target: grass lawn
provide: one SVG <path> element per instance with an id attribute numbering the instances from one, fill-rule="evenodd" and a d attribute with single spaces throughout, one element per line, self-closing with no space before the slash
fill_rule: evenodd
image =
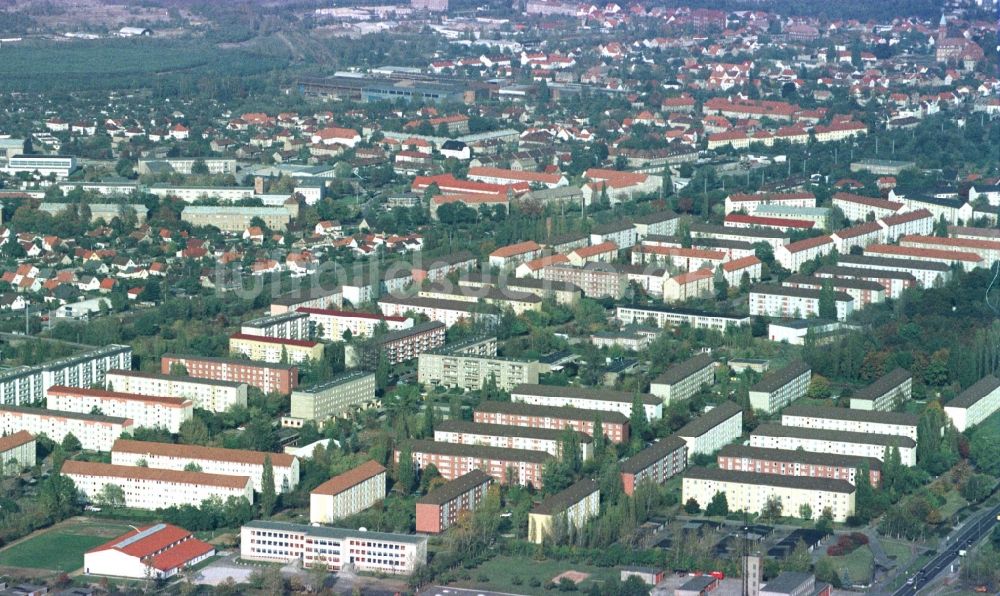
<path id="1" fill-rule="evenodd" d="M 533 595 L 550 594 L 542 586 L 558 574 L 568 570 L 572 570 L 590 574 L 588 578 L 581 582 L 578 587 L 581 592 L 588 590 L 595 581 L 600 584 L 618 576 L 617 568 L 605 568 L 552 560 L 536 561 L 530 558 L 520 558 L 501 556 L 492 559 L 477 568 L 470 570 L 471 580 L 460 580 L 454 584 L 461 587 L 472 587 L 510 593 Z M 532 578 L 537 578 L 540 583 L 536 588 L 528 585 Z M 520 578 L 520 585 L 514 582 L 515 578 Z M 488 578 L 483 582 L 479 577 Z"/>
<path id="2" fill-rule="evenodd" d="M 939 510 L 943 518 L 947 520 L 962 508 L 968 505 L 968 503 L 957 491 L 951 490 L 944 494 L 946 500 L 945 504 L 940 507 Z"/>
<path id="3" fill-rule="evenodd" d="M 21 543 L 0 553 L 0 565 L 5 566 L 48 570 L 60 572 L 71 572 L 83 566 L 83 555 L 85 551 L 108 541 L 107 537 L 88 534 L 73 533 L 66 531 L 54 530 L 37 536 Z"/>
<path id="4" fill-rule="evenodd" d="M 830 557 L 837 568 L 848 573 L 851 583 L 866 584 L 870 581 L 873 571 L 874 556 L 870 548 L 865 544 L 848 555 L 837 557 Z"/>
<path id="5" fill-rule="evenodd" d="M 905 565 L 911 557 L 910 544 L 884 539 L 880 539 L 883 549 L 889 558 L 893 559 L 897 566 Z"/>

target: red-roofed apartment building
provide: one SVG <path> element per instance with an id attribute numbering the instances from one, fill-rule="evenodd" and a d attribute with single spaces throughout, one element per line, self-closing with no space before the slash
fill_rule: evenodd
<path id="1" fill-rule="evenodd" d="M 833 240 L 828 234 L 795 242 L 781 246 L 775 251 L 775 260 L 788 270 L 795 272 L 805 263 L 814 259 L 819 256 L 823 256 L 830 253 L 835 247 Z"/>
<path id="2" fill-rule="evenodd" d="M 315 524 L 331 522 L 352 515 L 370 507 L 386 497 L 386 468 L 374 460 L 370 460 L 317 486 L 310 494 L 310 522 Z"/>
<path id="3" fill-rule="evenodd" d="M 171 577 L 186 567 L 195 565 L 214 555 L 216 551 L 212 545 L 197 539 L 188 531 L 176 526 L 162 523 L 140 529 L 135 529 L 104 544 L 84 553 L 84 573 L 88 575 L 103 575 L 141 579 L 162 579 Z"/>
<path id="4" fill-rule="evenodd" d="M 797 192 L 795 193 L 767 193 L 751 194 L 735 193 L 726 197 L 725 204 L 725 213 L 727 214 L 739 211 L 745 211 L 752 214 L 758 207 L 765 205 L 780 205 L 788 207 L 803 207 L 812 208 L 816 207 L 816 199 L 814 194 L 809 192 Z"/>

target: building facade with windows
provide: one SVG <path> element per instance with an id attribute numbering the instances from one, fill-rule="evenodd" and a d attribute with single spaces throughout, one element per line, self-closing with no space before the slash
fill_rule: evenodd
<path id="1" fill-rule="evenodd" d="M 251 360 L 272 363 L 287 363 L 296 364 L 308 361 L 320 361 L 323 357 L 323 345 L 317 342 L 306 340 L 298 340 L 274 338 L 237 333 L 229 337 L 229 349 L 230 353 L 241 355 Z"/>
<path id="2" fill-rule="evenodd" d="M 619 412 L 560 406 L 542 406 L 516 402 L 483 401 L 474 409 L 473 418 L 476 423 L 498 424 L 555 430 L 562 430 L 568 426 L 578 432 L 585 433 L 593 437 L 595 424 L 599 421 L 604 435 L 610 442 L 618 444 L 629 440 L 629 418 Z"/>
<path id="3" fill-rule="evenodd" d="M 110 370 L 121 369 L 129 370 L 132 365 L 132 347 L 125 345 L 112 344 L 107 346 L 33 366 L 22 366 L 0 372 L 0 403 L 8 405 L 17 405 L 37 403 L 44 399 L 46 390 L 53 385 L 60 385 L 74 387 L 90 387 L 104 382 L 105 373 Z"/>
<path id="4" fill-rule="evenodd" d="M 331 571 L 338 571 L 348 564 L 361 572 L 406 575 L 427 564 L 427 536 L 387 533 L 261 520 L 254 520 L 241 527 L 240 558 L 253 561 L 266 561 L 285 564 L 296 561 L 307 569 L 317 566 L 324 566 Z"/>
<path id="5" fill-rule="evenodd" d="M 283 339 L 306 340 L 311 339 L 310 319 L 307 313 L 301 312 L 286 312 L 281 314 L 271 315 L 250 320 L 241 324 L 241 334 Z"/>
<path id="6" fill-rule="evenodd" d="M 353 469 L 334 477 L 313 489 L 310 494 L 310 522 L 314 524 L 330 523 L 367 509 L 386 497 L 386 469 L 380 464 L 371 460 Z"/>
<path id="7" fill-rule="evenodd" d="M 278 494 L 290 492 L 299 484 L 299 461 L 294 456 L 283 453 L 271 453 L 248 450 L 122 439 L 118 439 L 111 449 L 111 463 L 124 466 L 136 466 L 141 461 L 151 468 L 181 471 L 193 464 L 205 473 L 250 477 L 254 491 L 261 492 L 263 472 L 267 457 L 271 460 L 275 490 Z"/>
<path id="8" fill-rule="evenodd" d="M 660 307 L 652 305 L 644 306 L 617 306 L 615 312 L 615 318 L 623 324 L 645 324 L 650 323 L 662 328 L 684 325 L 685 324 L 697 329 L 711 329 L 722 331 L 731 326 L 743 326 L 750 325 L 750 316 L 732 315 L 687 309 Z"/>
<path id="9" fill-rule="evenodd" d="M 745 511 L 754 515 L 763 511 L 771 500 L 780 500 L 783 515 L 796 516 L 806 505 L 811 510 L 813 519 L 818 519 L 827 507 L 832 511 L 834 522 L 843 522 L 855 513 L 855 487 L 846 481 L 823 478 L 811 478 L 737 471 L 714 468 L 691 468 L 686 472 L 682 486 L 682 502 L 694 499 L 704 509 L 718 492 L 725 494 L 731 511 Z"/>
<path id="10" fill-rule="evenodd" d="M 417 500 L 415 508 L 416 518 L 416 531 L 421 533 L 436 534 L 443 532 L 458 521 L 459 514 L 476 509 L 485 497 L 493 478 L 481 470 L 475 469 L 436 488 Z"/>
<path id="11" fill-rule="evenodd" d="M 770 371 L 756 384 L 749 390 L 750 405 L 756 410 L 760 410 L 768 414 L 772 414 L 796 400 L 806 395 L 811 379 L 811 367 L 801 360 L 796 360 L 781 369 Z"/>
<path id="12" fill-rule="evenodd" d="M 831 407 L 804 405 L 791 405 L 783 410 L 781 424 L 787 426 L 875 434 L 904 436 L 916 441 L 919 416 L 915 414 L 889 411 L 868 411 Z"/>
<path id="13" fill-rule="evenodd" d="M 432 463 L 446 480 L 453 480 L 475 469 L 480 469 L 488 474 L 501 484 L 509 484 L 542 488 L 542 471 L 545 463 L 553 459 L 547 452 L 473 445 L 469 445 L 422 440 L 412 440 L 410 444 L 412 461 L 417 468 L 421 470 Z M 398 460 L 400 454 L 398 448 L 394 457 Z"/>
<path id="14" fill-rule="evenodd" d="M 36 453 L 36 444 L 34 436 L 25 430 L 21 430 L 11 434 L 0 435 L 0 476 L 14 475 L 35 465 L 37 460 Z"/>
<path id="15" fill-rule="evenodd" d="M 579 386 L 559 386 L 532 384 L 522 384 L 511 388 L 511 401 L 541 406 L 570 407 L 604 411 L 616 412 L 629 417 L 636 394 L 628 392 Z M 662 418 L 663 401 L 651 394 L 639 394 L 638 398 L 644 409 L 648 421 Z"/>
<path id="16" fill-rule="evenodd" d="M 875 487 L 880 486 L 882 462 L 875 458 L 793 450 L 771 449 L 732 444 L 724 447 L 716 456 L 719 469 L 768 474 L 776 474 L 790 476 L 816 477 L 845 480 L 854 485 L 857 471 L 863 467 L 868 467 L 870 484 Z"/>
<path id="17" fill-rule="evenodd" d="M 528 541 L 541 545 L 553 533 L 555 526 L 561 524 L 565 532 L 572 528 L 578 531 L 588 521 L 598 515 L 600 507 L 600 493 L 598 484 L 594 480 L 585 478 L 575 483 L 564 490 L 546 498 L 529 512 Z M 561 522 L 556 520 L 561 517 Z"/>
<path id="18" fill-rule="evenodd" d="M 537 383 L 541 367 L 538 361 L 516 360 L 494 356 L 480 356 L 459 351 L 446 347 L 421 353 L 418 357 L 418 382 L 424 385 L 439 385 L 447 387 L 457 387 L 467 390 L 480 389 L 487 380 L 493 378 L 500 389 L 507 391 L 518 385 L 528 383 Z"/>
<path id="19" fill-rule="evenodd" d="M 988 375 L 961 393 L 945 405 L 944 410 L 959 432 L 963 432 L 967 429 L 977 425 L 1000 409 L 1000 379 L 992 375 Z"/>
<path id="20" fill-rule="evenodd" d="M 179 366 L 188 377 L 243 383 L 256 387 L 266 394 L 271 393 L 290 394 L 298 385 L 298 369 L 295 365 L 265 363 L 236 359 L 164 354 L 161 358 L 161 374 L 170 374 Z"/>
<path id="21" fill-rule="evenodd" d="M 731 401 L 727 401 L 702 414 L 687 424 L 674 434 L 686 442 L 688 463 L 697 454 L 712 454 L 741 436 L 743 431 L 743 410 L 735 403 Z"/>
<path id="22" fill-rule="evenodd" d="M 687 464 L 687 442 L 682 438 L 675 435 L 671 435 L 661 439 L 624 461 L 621 466 L 621 474 L 624 492 L 629 495 L 633 495 L 637 486 L 644 482 L 651 482 L 661 485 L 684 470 Z"/>
<path id="23" fill-rule="evenodd" d="M 225 381 L 174 376 L 136 371 L 114 370 L 106 373 L 105 384 L 106 390 L 155 396 L 172 396 L 190 399 L 195 407 L 215 412 L 224 412 L 235 406 L 247 407 L 247 384 Z"/>
<path id="24" fill-rule="evenodd" d="M 756 428 L 750 436 L 750 446 L 774 449 L 791 450 L 801 449 L 808 451 L 876 458 L 883 462 L 888 449 L 895 447 L 899 449 L 901 464 L 908 466 L 916 466 L 916 442 L 910 438 L 901 436 L 784 426 L 773 424 L 762 424 Z"/>
<path id="25" fill-rule="evenodd" d="M 136 428 L 161 428 L 177 434 L 182 423 L 193 418 L 193 402 L 187 398 L 160 396 L 152 396 L 95 389 L 66 387 L 57 385 L 49 388 L 46 392 L 47 407 L 52 410 L 85 414 L 97 411 L 108 416 L 132 419 Z"/>
<path id="26" fill-rule="evenodd" d="M 70 412 L 57 411 L 40 408 L 20 406 L 0 406 L 0 434 L 9 436 L 24 430 L 35 436 L 43 433 L 57 443 L 61 443 L 69 433 L 79 440 L 83 449 L 93 451 L 110 451 L 114 442 L 124 433 L 132 433 L 134 426 L 133 421 L 127 418 Z"/>
<path id="27" fill-rule="evenodd" d="M 60 472 L 74 481 L 76 487 L 86 499 L 92 502 L 101 495 L 107 485 L 115 485 L 122 489 L 125 507 L 150 510 L 185 505 L 199 507 L 204 500 L 215 497 L 225 501 L 230 497 L 245 498 L 249 503 L 253 504 L 253 489 L 251 479 L 246 476 L 235 476 L 189 471 L 180 471 L 72 460 L 66 460 Z"/>
<path id="28" fill-rule="evenodd" d="M 504 448 L 543 451 L 555 457 L 561 457 L 562 443 L 565 438 L 565 430 L 559 430 L 499 424 L 473 422 L 457 419 L 447 419 L 436 424 L 434 430 L 434 440 L 440 442 L 474 445 L 481 445 Z M 593 441 L 590 435 L 572 431 L 576 433 L 580 448 L 580 455 L 585 462 L 593 457 Z"/>
<path id="29" fill-rule="evenodd" d="M 702 385 L 711 385 L 714 381 L 715 363 L 710 353 L 701 353 L 670 367 L 662 374 L 653 380 L 650 385 L 650 393 L 662 399 L 665 405 L 690 398 L 701 390 Z"/>
<path id="30" fill-rule="evenodd" d="M 320 384 L 304 388 L 300 388 L 292 392 L 290 417 L 301 421 L 311 420 L 319 422 L 333 417 L 346 415 L 355 410 L 374 403 L 376 387 L 375 374 L 362 371 L 352 371 Z"/>
<path id="31" fill-rule="evenodd" d="M 850 409 L 880 412 L 892 412 L 899 405 L 911 399 L 912 395 L 912 374 L 903 368 L 897 367 L 864 388 L 859 390 L 850 397 Z"/>

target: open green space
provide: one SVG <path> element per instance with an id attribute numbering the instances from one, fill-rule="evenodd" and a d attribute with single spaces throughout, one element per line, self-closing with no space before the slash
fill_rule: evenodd
<path id="1" fill-rule="evenodd" d="M 83 566 L 83 556 L 86 551 L 108 541 L 108 537 L 89 534 L 83 534 L 67 531 L 54 530 L 29 539 L 12 547 L 0 552 L 0 566 L 5 566 L 47 570 L 59 572 L 71 572 Z"/>
<path id="2" fill-rule="evenodd" d="M 911 548 L 908 543 L 890 540 L 882 538 L 880 542 L 887 556 L 895 562 L 897 566 L 905 565 L 911 556 Z"/>
<path id="3" fill-rule="evenodd" d="M 67 44 L 21 44 L 3 48 L 3 58 L 0 62 L 0 90 L 43 91 L 58 88 L 80 90 L 108 88 L 115 85 L 144 86 L 150 83 L 149 77 L 178 72 L 194 76 L 208 76 L 214 74 L 232 76 L 256 74 L 284 65 L 282 60 L 233 49 L 222 49 L 201 40 L 176 40 L 131 39 L 127 40 L 105 40 Z"/>
<path id="4" fill-rule="evenodd" d="M 870 548 L 865 544 L 847 555 L 836 557 L 830 557 L 833 561 L 837 569 L 848 576 L 850 583 L 863 584 L 867 584 L 870 580 L 872 576 L 874 563 L 874 556 Z"/>
<path id="5" fill-rule="evenodd" d="M 948 519 L 964 507 L 968 505 L 968 501 L 961 496 L 956 490 L 949 490 L 944 496 L 946 502 L 938 509 L 944 519 Z"/>
<path id="6" fill-rule="evenodd" d="M 577 585 L 580 592 L 588 590 L 593 583 L 602 584 L 619 575 L 615 568 L 604 568 L 564 561 L 550 560 L 537 561 L 529 558 L 498 556 L 469 571 L 471 580 L 457 581 L 454 585 L 511 593 L 530 595 L 538 595 L 552 593 L 544 589 L 544 584 L 559 574 L 569 570 L 589 574 L 589 577 Z M 533 577 L 541 583 L 537 586 L 530 586 Z M 489 578 L 481 582 L 480 578 Z"/>

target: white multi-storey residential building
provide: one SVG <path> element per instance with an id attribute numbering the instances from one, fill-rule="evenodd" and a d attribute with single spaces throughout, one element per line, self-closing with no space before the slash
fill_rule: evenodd
<path id="1" fill-rule="evenodd" d="M 481 445 L 513 449 L 543 451 L 557 457 L 561 456 L 562 443 L 565 438 L 565 429 L 558 430 L 511 425 L 475 422 L 456 419 L 449 419 L 436 424 L 434 430 L 434 441 L 470 445 Z M 593 456 L 593 440 L 588 434 L 574 431 L 579 442 L 580 454 L 584 462 Z"/>
<path id="2" fill-rule="evenodd" d="M 359 408 L 375 403 L 376 382 L 374 373 L 356 370 L 341 375 L 320 384 L 298 389 L 292 392 L 291 399 L 290 418 L 300 421 L 312 420 L 319 422 L 335 416 L 343 416 Z M 284 424 L 288 426 L 297 426 L 297 424 Z"/>
<path id="3" fill-rule="evenodd" d="M 306 340 L 311 338 L 310 319 L 308 315 L 301 312 L 286 312 L 280 314 L 265 316 L 242 323 L 240 331 L 243 334 L 283 339 Z"/>
<path id="4" fill-rule="evenodd" d="M 557 517 L 561 517 L 565 524 L 563 527 L 579 530 L 588 521 L 598 515 L 600 508 L 600 495 L 598 483 L 590 479 L 582 479 L 564 490 L 546 498 L 529 512 L 528 540 L 537 544 L 543 543 L 547 537 L 551 536 Z"/>
<path id="5" fill-rule="evenodd" d="M 933 232 L 933 227 L 937 220 L 933 214 L 926 209 L 920 209 L 913 211 L 908 211 L 886 216 L 876 220 L 884 230 L 884 242 L 895 242 L 900 236 L 919 234 L 925 235 Z"/>
<path id="6" fill-rule="evenodd" d="M 297 312 L 306 315 L 312 337 L 329 341 L 342 341 L 347 333 L 353 338 L 372 336 L 380 325 L 384 324 L 388 331 L 394 331 L 412 328 L 414 324 L 413 320 L 404 316 L 389 316 L 363 312 L 313 308 L 299 308 Z"/>
<path id="7" fill-rule="evenodd" d="M 781 425 L 787 426 L 872 434 L 904 436 L 916 441 L 919 416 L 915 414 L 896 412 L 865 411 L 843 408 L 803 405 L 791 405 L 782 411 Z"/>
<path id="8" fill-rule="evenodd" d="M 51 155 L 27 155 L 22 154 L 9 157 L 6 167 L 0 168 L 2 172 L 12 175 L 20 173 L 32 174 L 36 172 L 43 177 L 53 175 L 58 179 L 64 179 L 77 169 L 78 165 L 75 157 L 71 156 Z"/>
<path id="9" fill-rule="evenodd" d="M 439 385 L 449 387 L 459 387 L 469 390 L 480 389 L 484 383 L 492 378 L 502 390 L 509 390 L 516 385 L 524 383 L 536 383 L 542 367 L 537 360 L 530 361 L 509 359 L 496 356 L 496 342 L 495 338 L 477 338 L 421 353 L 418 357 L 418 382 L 425 385 Z"/>
<path id="10" fill-rule="evenodd" d="M 750 314 L 779 318 L 791 318 L 800 319 L 819 315 L 819 306 L 821 299 L 822 290 L 805 288 L 757 284 L 751 290 L 749 300 Z M 845 321 L 855 310 L 854 300 L 847 292 L 834 291 L 834 298 L 838 321 Z"/>
<path id="11" fill-rule="evenodd" d="M 843 192 L 838 192 L 833 196 L 832 203 L 834 207 L 840 208 L 846 218 L 853 222 L 864 221 L 891 216 L 900 212 L 905 207 L 903 203 L 890 201 L 884 199 L 869 197 Z"/>
<path id="12" fill-rule="evenodd" d="M 430 491 L 427 495 L 418 499 L 415 506 L 416 518 L 416 531 L 422 533 L 438 534 L 455 524 L 464 512 L 473 511 L 482 503 L 493 480 L 491 476 L 479 469 L 475 469 Z"/>
<path id="13" fill-rule="evenodd" d="M 247 407 L 247 384 L 243 383 L 141 372 L 137 371 L 115 370 L 108 372 L 105 377 L 106 390 L 153 396 L 170 396 L 190 399 L 195 407 L 215 412 L 224 412 L 235 406 Z"/>
<path id="14" fill-rule="evenodd" d="M 756 410 L 762 411 L 768 414 L 772 414 L 805 395 L 811 380 L 811 367 L 803 361 L 797 360 L 781 369 L 769 372 L 756 384 L 750 389 L 749 396 L 751 406 Z"/>
<path id="15" fill-rule="evenodd" d="M 638 486 L 645 482 L 661 485 L 684 470 L 688 460 L 686 440 L 674 434 L 658 440 L 652 444 L 621 463 L 621 478 L 624 492 L 632 497 Z"/>
<path id="16" fill-rule="evenodd" d="M 499 320 L 499 314 L 493 309 L 485 308 L 475 303 L 462 301 L 420 297 L 402 297 L 388 296 L 379 299 L 379 308 L 384 315 L 389 316 L 403 317 L 408 312 L 426 315 L 430 320 L 442 322 L 449 328 L 464 320 L 472 321 L 495 322 Z"/>
<path id="17" fill-rule="evenodd" d="M 183 422 L 193 417 L 193 402 L 187 398 L 160 396 L 152 396 L 108 391 L 99 389 L 76 388 L 60 386 L 52 386 L 46 392 L 46 402 L 49 409 L 67 412 L 86 413 L 99 411 L 105 415 L 130 418 L 138 428 L 163 428 L 172 433 L 178 433 Z"/>
<path id="18" fill-rule="evenodd" d="M 104 382 L 105 371 L 120 369 L 130 369 L 132 365 L 132 350 L 130 346 L 114 344 L 71 356 L 51 361 L 41 365 L 17 367 L 0 373 L 0 403 L 11 405 L 31 404 L 40 402 L 44 399 L 46 390 L 53 385 L 61 385 L 73 387 L 90 387 Z"/>
<path id="19" fill-rule="evenodd" d="M 718 492 L 724 493 L 731 510 L 755 514 L 764 511 L 770 501 L 778 499 L 782 507 L 782 515 L 794 516 L 807 505 L 816 520 L 827 508 L 832 512 L 834 521 L 843 522 L 855 512 L 855 487 L 845 480 L 838 480 L 826 478 L 812 478 L 727 470 L 716 468 L 691 468 L 685 474 L 682 486 L 682 501 L 693 499 L 705 508 Z"/>
<path id="20" fill-rule="evenodd" d="M 869 385 L 859 390 L 851 396 L 850 405 L 851 409 L 881 412 L 891 412 L 899 405 L 912 398 L 912 374 L 906 370 L 898 367 L 884 375 Z"/>
<path id="21" fill-rule="evenodd" d="M 711 385 L 714 380 L 715 363 L 710 353 L 701 353 L 671 367 L 651 382 L 650 387 L 650 393 L 662 399 L 664 404 L 668 405 L 673 402 L 688 399 L 699 391 L 703 385 Z"/>
<path id="22" fill-rule="evenodd" d="M 884 461 L 887 449 L 894 447 L 898 448 L 903 465 L 912 466 L 916 465 L 916 442 L 909 438 L 896 435 L 888 435 L 785 426 L 774 424 L 762 424 L 756 428 L 750 437 L 750 446 L 777 449 L 814 451 L 875 458 Z"/>
<path id="23" fill-rule="evenodd" d="M 113 444 L 110 463 L 125 466 L 137 465 L 140 461 L 150 468 L 184 471 L 189 465 L 194 464 L 206 473 L 250 477 L 255 492 L 262 492 L 261 482 L 266 458 L 271 460 L 275 492 L 286 493 L 294 490 L 299 480 L 299 469 L 298 458 L 284 453 L 270 453 L 246 450 L 120 439 Z"/>
<path id="24" fill-rule="evenodd" d="M 748 194 L 735 193 L 726 197 L 725 204 L 725 214 L 742 211 L 752 213 L 762 206 L 775 205 L 781 205 L 790 207 L 811 208 L 816 208 L 816 196 L 809 192 L 798 192 L 794 193 L 770 193 Z"/>
<path id="25" fill-rule="evenodd" d="M 731 326 L 743 326 L 750 325 L 750 316 L 733 315 L 690 309 L 661 307 L 653 305 L 643 306 L 617 306 L 615 312 L 615 318 L 623 324 L 642 324 L 651 323 L 658 327 L 664 328 L 686 324 L 696 329 L 710 329 L 722 331 Z"/>
<path id="26" fill-rule="evenodd" d="M 44 434 L 57 443 L 61 443 L 69 433 L 79 440 L 83 449 L 94 451 L 110 451 L 114 441 L 124 433 L 131 433 L 134 427 L 132 419 L 71 412 L 64 412 L 24 406 L 0 406 L 0 435 L 11 435 L 21 431 L 27 431 L 33 435 Z"/>
<path id="27" fill-rule="evenodd" d="M 19 474 L 22 470 L 34 466 L 37 462 L 35 437 L 24 429 L 11 434 L 0 435 L 0 476 Z"/>
<path id="28" fill-rule="evenodd" d="M 971 386 L 945 405 L 944 410 L 958 431 L 963 432 L 967 429 L 977 425 L 1000 409 L 1000 379 L 992 375 L 988 375 Z"/>
<path id="29" fill-rule="evenodd" d="M 741 436 L 743 431 L 743 410 L 736 404 L 730 401 L 726 401 L 721 404 L 702 414 L 677 431 L 675 435 L 685 441 L 687 445 L 687 453 L 688 463 L 695 455 L 704 454 L 712 454 Z"/>
<path id="30" fill-rule="evenodd" d="M 774 252 L 775 260 L 785 268 L 794 272 L 799 270 L 803 264 L 816 258 L 824 256 L 832 252 L 835 247 L 833 239 L 828 235 L 824 235 L 805 239 L 780 246 Z"/>
<path id="31" fill-rule="evenodd" d="M 631 222 L 622 221 L 618 222 L 596 227 L 590 234 L 590 242 L 592 246 L 596 246 L 609 242 L 613 243 L 619 249 L 625 249 L 630 248 L 636 244 L 638 239 L 637 232 L 634 226 Z"/>
<path id="32" fill-rule="evenodd" d="M 928 288 L 943 285 L 951 278 L 951 271 L 949 265 L 944 263 L 908 258 L 899 258 L 869 255 L 839 255 L 838 260 L 838 265 L 856 269 L 885 270 L 911 274 L 916 280 L 919 287 Z"/>
<path id="33" fill-rule="evenodd" d="M 318 565 L 334 572 L 351 564 L 357 571 L 403 575 L 410 574 L 427 563 L 427 536 L 387 533 L 260 520 L 254 520 L 241 528 L 240 558 L 246 560 L 267 561 L 284 564 L 294 560 L 306 568 L 311 568 Z"/>
<path id="34" fill-rule="evenodd" d="M 310 494 L 310 521 L 315 524 L 329 523 L 365 510 L 385 498 L 386 492 L 386 469 L 377 462 L 371 460 L 349 471 L 334 477 L 313 489 Z"/>
<path id="35" fill-rule="evenodd" d="M 884 229 L 875 221 L 860 224 L 847 228 L 839 230 L 831 235 L 836 250 L 841 254 L 850 253 L 852 248 L 857 247 L 863 249 L 870 245 L 884 241 Z"/>
<path id="36" fill-rule="evenodd" d="M 871 304 L 876 304 L 884 302 L 886 290 L 884 286 L 874 281 L 854 278 L 828 278 L 812 277 L 800 274 L 794 274 L 785 278 L 781 283 L 785 287 L 812 290 L 819 290 L 828 285 L 838 292 L 846 294 L 852 298 L 854 310 L 859 310 Z"/>
<path id="37" fill-rule="evenodd" d="M 542 406 L 571 407 L 593 410 L 618 412 L 626 416 L 630 415 L 634 399 L 638 398 L 644 409 L 648 421 L 662 418 L 663 404 L 662 400 L 654 395 L 585 387 L 541 385 L 535 384 L 521 384 L 511 388 L 511 401 Z"/>
<path id="38" fill-rule="evenodd" d="M 215 497 L 225 501 L 230 497 L 245 498 L 249 503 L 253 504 L 253 489 L 251 479 L 246 476 L 235 476 L 189 471 L 181 471 L 73 460 L 67 460 L 63 465 L 61 473 L 74 481 L 76 487 L 86 499 L 93 501 L 101 495 L 106 485 L 115 485 L 121 488 L 124 495 L 125 507 L 150 510 L 185 505 L 200 506 L 204 500 Z"/>

